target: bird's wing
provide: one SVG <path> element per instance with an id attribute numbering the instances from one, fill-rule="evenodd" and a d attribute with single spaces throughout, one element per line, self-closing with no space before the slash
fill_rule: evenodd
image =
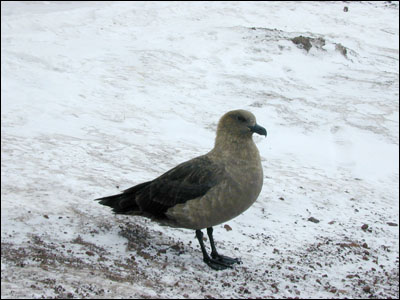
<path id="1" fill-rule="evenodd" d="M 169 208 L 180 203 L 184 203 L 189 200 L 205 195 L 209 189 L 221 182 L 227 176 L 223 165 L 213 162 L 206 156 L 200 156 L 179 165 L 157 178 L 138 191 L 135 196 L 136 202 L 142 211 L 151 213 L 155 215 L 161 215 Z"/>

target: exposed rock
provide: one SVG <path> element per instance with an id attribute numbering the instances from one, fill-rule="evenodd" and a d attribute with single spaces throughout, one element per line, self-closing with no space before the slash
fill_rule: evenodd
<path id="1" fill-rule="evenodd" d="M 302 36 L 299 36 L 292 39 L 291 39 L 294 44 L 299 45 L 297 46 L 304 49 L 308 52 L 312 47 L 310 40 L 310 38 Z"/>
<path id="2" fill-rule="evenodd" d="M 347 58 L 347 51 L 346 47 L 345 47 L 339 43 L 340 44 L 336 44 L 335 46 L 335 50 L 340 52 L 343 56 Z M 356 180 L 360 180 L 361 179 L 355 178 Z"/>

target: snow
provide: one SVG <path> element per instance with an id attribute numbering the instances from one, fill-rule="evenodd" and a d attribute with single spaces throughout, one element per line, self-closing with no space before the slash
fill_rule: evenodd
<path id="1" fill-rule="evenodd" d="M 2 298 L 39 298 L 43 297 L 80 298 L 338 298 L 399 298 L 399 157 L 399 2 L 173 2 L 3 1 L 1 15 L 1 105 L 2 179 L 1 186 Z M 92 199 L 112 194 L 158 176 L 183 161 L 205 153 L 212 148 L 218 119 L 227 111 L 239 108 L 251 110 L 268 132 L 268 137 L 254 137 L 261 154 L 265 177 L 263 189 L 256 203 L 246 212 L 227 223 L 233 230 L 227 231 L 222 224 L 215 227 L 214 234 L 219 251 L 227 256 L 240 257 L 243 263 L 230 270 L 215 272 L 202 263 L 201 251 L 192 231 L 165 227 L 139 217 L 116 216 Z M 308 52 L 290 41 L 297 36 L 311 37 L 313 46 Z M 310 217 L 318 219 L 319 223 L 309 221 Z"/>

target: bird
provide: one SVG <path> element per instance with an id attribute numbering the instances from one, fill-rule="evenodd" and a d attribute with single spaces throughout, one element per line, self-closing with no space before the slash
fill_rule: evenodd
<path id="1" fill-rule="evenodd" d="M 262 189 L 263 183 L 263 171 L 259 151 L 253 140 L 253 133 L 268 136 L 265 128 L 257 124 L 255 116 L 251 112 L 241 109 L 226 112 L 219 120 L 213 149 L 206 154 L 194 158 L 180 164 L 153 180 L 144 182 L 125 190 L 119 194 L 96 199 L 101 205 L 109 206 L 115 214 L 133 215 L 144 216 L 162 225 L 179 228 L 184 228 L 194 230 L 202 252 L 204 262 L 211 268 L 215 270 L 223 270 L 231 267 L 236 263 L 240 264 L 242 260 L 218 254 L 213 237 L 213 227 L 232 219 L 244 212 L 256 201 Z M 207 251 L 203 239 L 202 229 L 206 229 L 211 248 L 210 256 Z"/>

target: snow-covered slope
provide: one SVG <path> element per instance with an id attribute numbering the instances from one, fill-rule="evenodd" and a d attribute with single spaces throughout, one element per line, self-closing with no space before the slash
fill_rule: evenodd
<path id="1" fill-rule="evenodd" d="M 2 298 L 42 297 L 135 298 L 333 298 L 399 297 L 399 203 L 399 2 L 55 2 L 3 2 L 1 6 L 1 126 L 1 242 Z M 258 201 L 245 213 L 226 224 L 215 227 L 214 236 L 221 253 L 242 259 L 243 263 L 231 270 L 215 272 L 203 264 L 200 249 L 192 231 L 163 227 L 139 217 L 115 216 L 92 199 L 112 194 L 159 175 L 181 162 L 209 151 L 213 146 L 216 124 L 222 114 L 236 108 L 250 109 L 268 132 L 268 138 L 254 137 L 263 159 L 264 185 Z"/>

